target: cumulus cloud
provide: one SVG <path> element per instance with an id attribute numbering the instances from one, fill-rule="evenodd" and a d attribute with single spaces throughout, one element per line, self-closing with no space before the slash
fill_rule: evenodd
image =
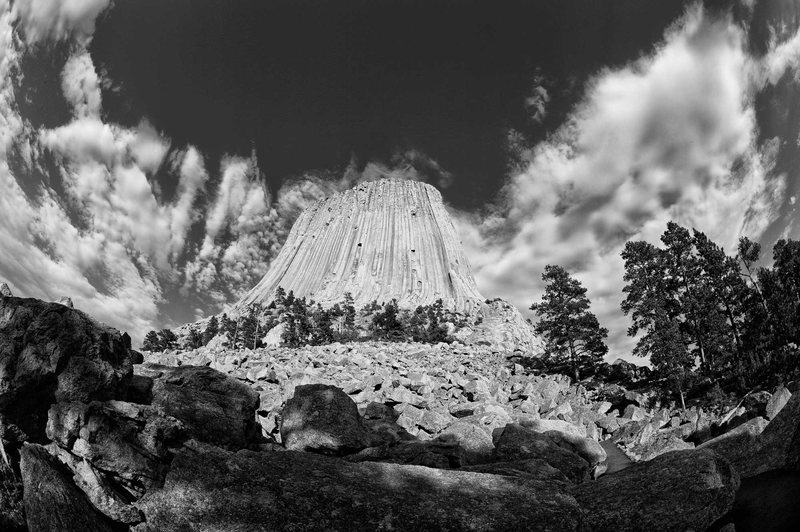
<path id="1" fill-rule="evenodd" d="M 84 50 L 69 57 L 64 67 L 62 74 L 62 89 L 65 97 L 72 107 L 77 116 L 88 116 L 99 117 L 102 102 L 100 80 L 88 51 Z"/>
<path id="2" fill-rule="evenodd" d="M 62 40 L 69 38 L 74 38 L 85 44 L 94 34 L 96 19 L 111 4 L 111 0 L 16 0 L 13 7 L 24 30 L 26 39 L 30 44 L 46 39 Z"/>
<path id="3" fill-rule="evenodd" d="M 747 54 L 743 31 L 726 18 L 712 18 L 699 7 L 693 7 L 666 35 L 656 52 L 622 68 L 602 71 L 588 86 L 583 100 L 566 123 L 548 140 L 529 149 L 526 168 L 509 181 L 497 212 L 481 220 L 458 215 L 464 241 L 473 260 L 480 288 L 487 294 L 503 296 L 524 309 L 541 296 L 541 274 L 546 264 L 561 264 L 586 284 L 599 318 L 612 332 L 612 357 L 627 353 L 632 342 L 624 336 L 629 322 L 620 313 L 623 266 L 619 254 L 626 240 L 641 239 L 656 242 L 670 219 L 699 229 L 731 250 L 740 234 L 757 238 L 774 216 L 785 185 L 782 179 L 769 176 L 769 159 L 756 145 L 756 126 L 752 105 L 754 60 Z"/>

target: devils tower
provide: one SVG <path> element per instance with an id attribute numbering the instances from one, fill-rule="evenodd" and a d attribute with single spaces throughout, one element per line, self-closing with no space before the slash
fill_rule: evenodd
<path id="1" fill-rule="evenodd" d="M 452 221 L 443 204 L 440 192 L 428 184 L 413 181 L 381 180 L 362 184 L 354 188 L 325 198 L 303 212 L 293 226 L 286 242 L 266 275 L 235 307 L 240 308 L 270 300 L 278 287 L 323 304 L 332 304 L 343 300 L 345 293 L 351 293 L 357 305 L 363 305 L 375 300 L 379 303 L 396 299 L 403 308 L 432 303 L 441 298 L 447 308 L 465 312 L 480 305 L 484 299 L 478 290 Z"/>

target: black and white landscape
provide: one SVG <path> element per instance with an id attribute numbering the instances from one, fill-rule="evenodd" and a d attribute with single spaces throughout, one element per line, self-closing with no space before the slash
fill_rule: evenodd
<path id="1" fill-rule="evenodd" d="M 0 0 L 0 530 L 62 531 L 443 530 L 764 531 L 792 530 L 800 517 L 800 226 L 795 207 L 800 178 L 800 3 L 796 0 L 513 0 L 493 2 L 473 0 Z"/>

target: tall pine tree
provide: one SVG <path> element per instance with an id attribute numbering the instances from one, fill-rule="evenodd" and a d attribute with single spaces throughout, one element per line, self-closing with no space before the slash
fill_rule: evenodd
<path id="1" fill-rule="evenodd" d="M 604 342 L 608 333 L 607 329 L 601 327 L 595 315 L 589 310 L 590 302 L 586 294 L 586 290 L 579 281 L 571 277 L 565 269 L 556 265 L 547 265 L 541 279 L 545 282 L 545 290 L 541 303 L 535 303 L 530 307 L 540 319 L 535 327 L 538 334 L 542 335 L 545 340 L 548 357 L 556 363 L 566 364 L 571 370 L 576 381 L 580 380 L 581 371 L 601 361 L 608 349 Z"/>

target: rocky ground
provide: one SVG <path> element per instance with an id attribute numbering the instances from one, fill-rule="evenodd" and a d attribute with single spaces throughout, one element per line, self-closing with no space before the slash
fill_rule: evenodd
<path id="1" fill-rule="evenodd" d="M 0 300 L 0 427 L 5 468 L 0 470 L 0 530 L 130 530 L 143 531 L 226 530 L 699 530 L 726 525 L 742 479 L 800 469 L 800 396 L 785 389 L 760 397 L 764 413 L 707 442 L 716 418 L 696 408 L 684 413 L 660 407 L 642 393 L 612 384 L 572 383 L 564 376 L 534 375 L 525 362 L 485 346 L 356 343 L 290 350 L 281 348 L 230 352 L 216 342 L 193 352 L 138 355 L 125 336 L 64 305 L 3 296 Z M 614 443 L 636 462 L 614 474 L 604 474 L 607 445 Z M 752 413 L 745 407 L 728 417 L 741 420 Z"/>

